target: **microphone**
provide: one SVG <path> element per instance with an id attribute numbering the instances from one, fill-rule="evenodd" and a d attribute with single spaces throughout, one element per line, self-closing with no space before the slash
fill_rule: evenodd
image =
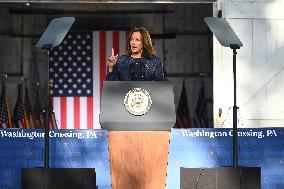
<path id="1" fill-rule="evenodd" d="M 137 79 L 137 77 L 135 71 L 135 65 L 132 61 L 130 64 L 130 80 L 132 81 L 136 81 Z"/>
<path id="2" fill-rule="evenodd" d="M 140 80 L 145 80 L 145 63 L 144 62 L 140 64 L 140 72 L 141 70 L 140 76 L 141 76 Z"/>

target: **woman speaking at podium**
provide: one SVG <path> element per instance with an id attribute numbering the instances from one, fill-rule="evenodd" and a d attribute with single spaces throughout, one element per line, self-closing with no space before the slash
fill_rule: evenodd
<path id="1" fill-rule="evenodd" d="M 107 80 L 135 81 L 155 81 L 164 80 L 163 67 L 161 59 L 155 55 L 155 51 L 152 45 L 152 42 L 148 31 L 143 27 L 138 28 L 134 28 L 130 33 L 127 39 L 127 51 L 126 55 L 119 56 L 114 54 L 114 50 L 112 47 L 112 52 L 111 56 L 109 56 L 107 64 L 108 66 Z"/>

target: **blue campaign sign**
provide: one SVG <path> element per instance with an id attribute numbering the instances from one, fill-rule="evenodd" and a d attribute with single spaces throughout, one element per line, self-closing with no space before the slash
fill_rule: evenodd
<path id="1" fill-rule="evenodd" d="M 169 149 L 168 165 L 166 185 L 167 189 L 180 189 L 180 167 L 195 168 L 207 168 L 228 166 L 232 166 L 233 149 L 232 148 L 232 140 L 233 130 L 231 129 L 219 128 L 207 128 L 205 129 L 199 128 L 193 129 L 172 129 L 171 133 Z M 277 189 L 284 188 L 284 128 L 254 128 L 252 129 L 238 129 L 238 147 L 239 159 L 238 166 L 255 167 L 261 167 L 261 189 Z"/>
<path id="2" fill-rule="evenodd" d="M 111 181 L 109 155 L 108 147 L 107 130 L 50 130 L 50 168 L 95 168 L 96 174 L 97 189 L 111 189 Z M 43 167 L 44 165 L 43 159 L 44 155 L 44 131 L 37 129 L 0 129 L 0 189 L 21 189 L 21 168 L 26 168 Z"/>

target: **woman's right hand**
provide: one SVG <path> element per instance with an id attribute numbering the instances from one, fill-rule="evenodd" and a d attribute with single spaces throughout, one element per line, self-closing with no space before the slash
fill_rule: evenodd
<path id="1" fill-rule="evenodd" d="M 114 50 L 112 47 L 112 53 L 110 57 L 109 55 L 108 62 L 108 66 L 107 64 L 109 72 L 112 72 L 113 70 L 113 68 L 117 61 L 118 54 L 116 55 L 114 55 Z"/>

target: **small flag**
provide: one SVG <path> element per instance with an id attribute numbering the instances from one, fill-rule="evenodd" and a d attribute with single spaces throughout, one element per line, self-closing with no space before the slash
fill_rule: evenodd
<path id="1" fill-rule="evenodd" d="M 35 122 L 35 128 L 43 128 L 44 118 L 43 109 L 41 104 L 40 87 L 39 83 L 37 83 L 36 90 L 35 102 L 34 104 L 33 111 L 33 115 Z"/>
<path id="2" fill-rule="evenodd" d="M 209 127 L 208 123 L 207 112 L 207 105 L 205 95 L 204 83 L 202 80 L 202 84 L 199 93 L 198 100 L 195 112 L 197 117 L 198 123 L 198 127 L 203 128 L 207 128 Z"/>
<path id="3" fill-rule="evenodd" d="M 22 84 L 23 83 L 19 82 L 18 87 L 18 95 L 16 103 L 14 110 L 14 114 L 13 118 L 15 127 L 18 128 L 29 128 L 28 121 L 25 115 L 24 108 L 22 101 L 22 89 L 21 91 Z"/>
<path id="4" fill-rule="evenodd" d="M 24 111 L 26 116 L 28 120 L 29 126 L 29 128 L 35 128 L 34 123 L 32 112 L 32 109 L 30 101 L 28 88 L 29 87 L 25 86 L 25 95 L 24 102 L 23 107 L 24 105 Z"/>
<path id="5" fill-rule="evenodd" d="M 0 128 L 12 128 L 12 124 L 11 119 L 9 108 L 9 104 L 6 92 L 6 86 L 4 80 L 4 78 L 2 78 L 2 88 L 0 100 Z"/>
<path id="6" fill-rule="evenodd" d="M 177 116 L 175 128 L 191 128 L 191 121 L 189 111 L 188 103 L 187 98 L 187 94 L 185 86 L 185 79 L 183 79 L 183 85 L 179 102 L 177 110 Z"/>

